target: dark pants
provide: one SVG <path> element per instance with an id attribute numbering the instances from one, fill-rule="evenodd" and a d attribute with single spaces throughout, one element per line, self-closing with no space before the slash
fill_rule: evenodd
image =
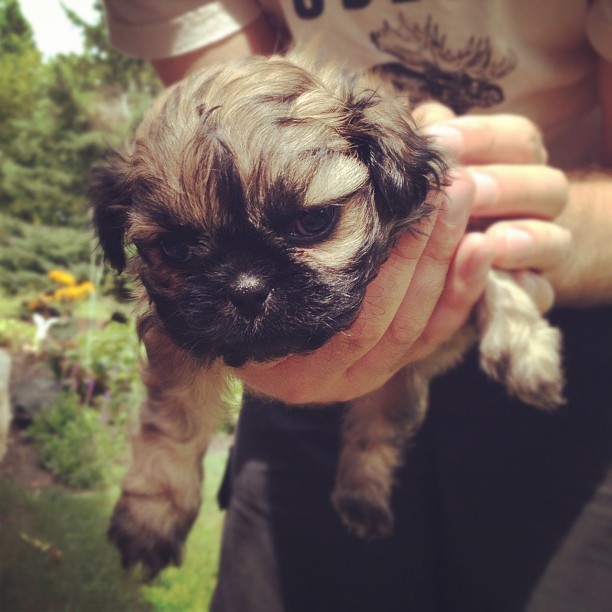
<path id="1" fill-rule="evenodd" d="M 554 315 L 565 333 L 568 405 L 550 416 L 508 398 L 504 390 L 479 372 L 475 353 L 461 367 L 433 384 L 430 414 L 414 445 L 409 450 L 394 493 L 395 537 L 379 542 L 364 542 L 347 534 L 329 504 L 338 452 L 339 426 L 343 409 L 340 405 L 320 410 L 295 409 L 246 397 L 229 470 L 230 495 L 223 542 L 218 588 L 211 608 L 215 612 L 411 612 L 505 612 L 612 611 L 612 309 Z"/>

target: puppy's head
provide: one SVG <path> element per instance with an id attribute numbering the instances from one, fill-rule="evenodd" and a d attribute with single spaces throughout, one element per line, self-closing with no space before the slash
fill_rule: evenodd
<path id="1" fill-rule="evenodd" d="M 249 58 L 199 73 L 169 90 L 149 111 L 131 142 L 96 171 L 90 192 L 94 205 L 94 222 L 107 260 L 120 272 L 126 265 L 125 245 L 132 244 L 137 248 L 130 264 L 174 342 L 197 357 L 207 360 L 221 357 L 230 365 L 273 359 L 318 348 L 334 334 L 350 326 L 361 307 L 366 286 L 388 255 L 401 231 L 418 228 L 418 221 L 432 209 L 427 194 L 441 183 L 444 168 L 439 156 L 412 127 L 406 107 L 392 96 L 382 95 L 361 79 L 345 77 L 337 71 L 305 69 L 303 60 L 276 58 Z"/>

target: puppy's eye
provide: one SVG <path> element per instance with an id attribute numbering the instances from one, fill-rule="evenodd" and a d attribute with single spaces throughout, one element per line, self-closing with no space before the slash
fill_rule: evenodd
<path id="1" fill-rule="evenodd" d="M 160 251 L 166 259 L 174 263 L 183 263 L 189 260 L 192 254 L 192 245 L 182 237 L 174 235 L 167 235 L 160 239 Z"/>
<path id="2" fill-rule="evenodd" d="M 303 211 L 293 222 L 289 227 L 288 237 L 290 240 L 299 244 L 310 243 L 322 240 L 331 232 L 334 227 L 338 217 L 338 212 L 339 208 L 336 206 L 328 206 L 326 207 Z"/>

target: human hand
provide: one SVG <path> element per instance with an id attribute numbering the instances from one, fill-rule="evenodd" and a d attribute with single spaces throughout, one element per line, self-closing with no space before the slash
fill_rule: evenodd
<path id="1" fill-rule="evenodd" d="M 492 241 L 496 252 L 494 266 L 514 273 L 515 278 L 532 297 L 542 312 L 547 311 L 554 303 L 554 292 L 545 275 L 557 269 L 570 252 L 571 236 L 569 232 L 553 222 L 563 211 L 567 203 L 569 190 L 567 178 L 562 172 L 546 165 L 547 155 L 540 133 L 536 126 L 526 118 L 510 115 L 471 116 L 455 117 L 450 109 L 434 102 L 419 107 L 416 118 L 453 158 L 471 172 L 476 184 L 476 191 L 472 208 L 472 225 L 485 230 L 485 235 Z"/>
<path id="2" fill-rule="evenodd" d="M 428 118 L 420 117 L 429 133 L 457 162 L 466 166 L 465 170 L 453 170 L 451 183 L 442 196 L 438 213 L 428 220 L 421 236 L 404 236 L 368 290 L 362 312 L 354 325 L 311 355 L 290 357 L 274 364 L 251 364 L 237 371 L 237 375 L 254 390 L 294 404 L 346 401 L 378 388 L 402 366 L 427 356 L 461 327 L 484 288 L 486 276 L 492 265 L 512 271 L 543 311 L 550 307 L 553 293 L 549 284 L 531 270 L 544 270 L 562 257 L 569 247 L 569 233 L 551 223 L 564 207 L 567 196 L 567 184 L 563 174 L 545 165 L 546 153 L 537 129 L 528 120 L 511 116 L 469 117 L 455 118 L 448 109 L 436 104 L 431 107 Z M 470 214 L 487 229 L 483 232 L 464 232 Z"/>
<path id="3" fill-rule="evenodd" d="M 271 364 L 251 364 L 235 372 L 252 389 L 290 403 L 326 403 L 348 400 L 378 388 L 398 369 L 408 362 L 424 356 L 453 334 L 465 320 L 482 291 L 494 254 L 485 236 L 476 235 L 464 242 L 463 250 L 453 259 L 457 245 L 462 240 L 475 190 L 474 182 L 468 173 L 458 172 L 454 181 L 440 198 L 440 207 L 424 221 L 421 233 L 403 236 L 376 278 L 368 286 L 363 308 L 356 322 L 344 333 L 338 334 L 319 350 L 309 356 L 291 356 L 282 361 Z"/>

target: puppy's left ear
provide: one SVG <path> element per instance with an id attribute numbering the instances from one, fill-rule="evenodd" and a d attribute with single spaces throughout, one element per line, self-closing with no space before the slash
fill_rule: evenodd
<path id="1" fill-rule="evenodd" d="M 354 143 L 359 156 L 369 169 L 375 193 L 376 203 L 381 220 L 406 225 L 429 212 L 428 195 L 431 190 L 439 190 L 446 182 L 446 165 L 440 154 L 432 145 L 426 137 L 418 133 L 409 111 L 407 103 L 395 96 L 384 94 L 371 90 L 349 94 L 347 130 L 345 136 Z"/>
<path id="2" fill-rule="evenodd" d="M 88 190 L 88 197 L 93 209 L 93 223 L 106 260 L 120 273 L 126 268 L 125 238 L 128 222 L 128 215 L 132 202 L 132 182 L 130 178 L 130 165 L 127 157 L 118 152 L 114 152 L 109 157 L 106 164 L 93 170 Z"/>

